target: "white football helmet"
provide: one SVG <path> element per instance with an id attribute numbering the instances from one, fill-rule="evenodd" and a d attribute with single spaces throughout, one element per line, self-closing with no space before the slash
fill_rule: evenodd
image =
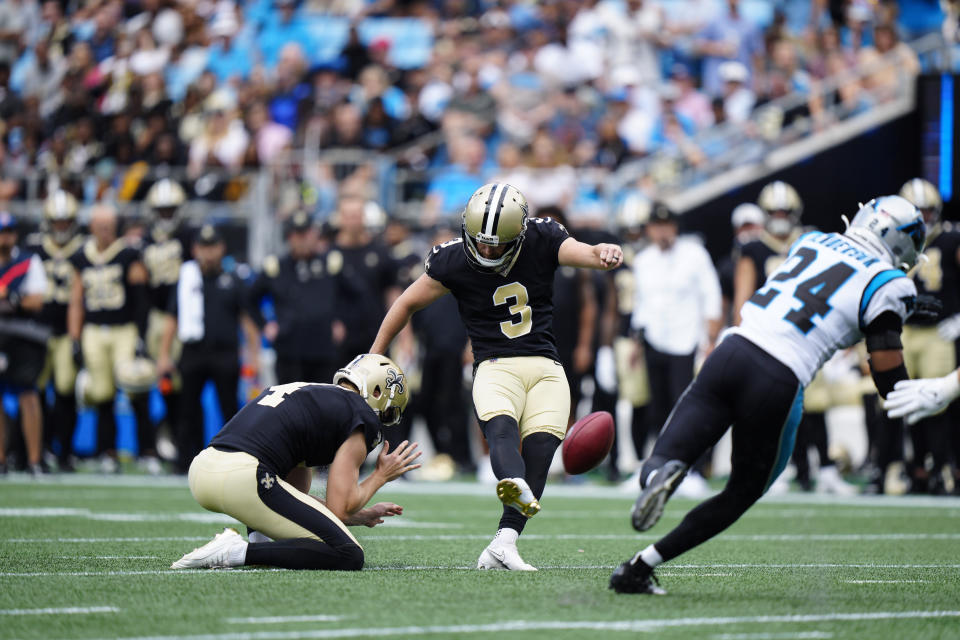
<path id="1" fill-rule="evenodd" d="M 626 234 L 637 234 L 641 232 L 645 224 L 649 221 L 653 205 L 652 201 L 642 193 L 635 191 L 626 195 L 619 204 L 616 211 L 616 223 L 620 232 Z"/>
<path id="2" fill-rule="evenodd" d="M 391 359 L 379 354 L 361 354 L 346 366 L 338 370 L 334 376 L 333 383 L 338 384 L 344 380 L 356 387 L 361 396 L 380 418 L 382 424 L 389 426 L 399 423 L 409 399 L 408 383 L 402 370 Z"/>
<path id="3" fill-rule="evenodd" d="M 79 205 L 77 200 L 69 191 L 58 189 L 50 194 L 44 201 L 43 210 L 43 222 L 44 230 L 49 233 L 56 245 L 65 246 L 75 236 L 79 229 L 77 219 Z M 64 229 L 57 229 L 55 225 L 62 222 L 70 223 Z"/>
<path id="4" fill-rule="evenodd" d="M 874 253 L 890 262 L 894 267 L 907 271 L 917 264 L 923 251 L 926 238 L 926 225 L 920 211 L 909 201 L 903 197 L 891 195 L 876 197 L 861 207 L 846 229 L 845 234 L 871 249 Z"/>

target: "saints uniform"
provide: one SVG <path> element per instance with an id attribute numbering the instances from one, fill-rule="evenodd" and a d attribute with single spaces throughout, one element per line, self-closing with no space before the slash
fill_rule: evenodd
<path id="1" fill-rule="evenodd" d="M 756 282 L 758 286 L 766 280 L 782 263 L 786 258 L 789 249 L 804 232 L 797 228 L 786 240 L 781 240 L 766 232 L 760 239 L 746 243 L 740 250 L 740 256 L 750 259 L 754 266 L 756 273 Z"/>
<path id="2" fill-rule="evenodd" d="M 192 494 L 201 506 L 214 511 L 227 513 L 276 541 L 303 539 L 323 541 L 327 545 L 311 550 L 321 557 L 316 568 L 361 568 L 363 559 L 362 548 L 346 527 L 325 505 L 288 484 L 284 479 L 297 465 L 316 466 L 331 464 L 339 447 L 356 431 L 362 432 L 368 453 L 381 441 L 381 421 L 358 393 L 332 384 L 296 382 L 269 387 L 233 417 L 194 460 L 189 473 L 189 483 Z M 249 564 L 253 563 L 250 553 L 256 546 L 251 544 L 247 558 Z M 275 550 L 271 564 L 277 564 Z"/>
<path id="3" fill-rule="evenodd" d="M 73 395 L 76 370 L 72 357 L 72 343 L 67 333 L 67 309 L 69 304 L 74 273 L 71 257 L 84 245 L 84 238 L 76 236 L 63 246 L 56 244 L 49 235 L 44 235 L 39 245 L 34 248 L 35 252 L 41 259 L 47 275 L 48 288 L 43 308 L 39 320 L 51 328 L 52 335 L 48 345 L 48 351 L 44 370 L 38 385 L 43 389 L 52 377 L 55 391 L 59 396 Z"/>
<path id="4" fill-rule="evenodd" d="M 118 364 L 134 359 L 138 340 L 137 314 L 135 296 L 128 277 L 131 266 L 140 261 L 140 253 L 126 244 L 122 239 L 116 240 L 102 252 L 97 250 L 95 240 L 90 239 L 69 259 L 83 283 L 84 323 L 81 342 L 85 365 L 91 376 L 88 401 L 98 404 L 112 400 L 115 393 L 114 371 Z"/>
<path id="5" fill-rule="evenodd" d="M 150 310 L 146 340 L 146 346 L 149 354 L 155 361 L 158 356 L 165 323 L 165 316 L 170 297 L 176 286 L 181 265 L 190 258 L 190 236 L 186 229 L 181 229 L 172 235 L 164 234 L 153 228 L 148 236 L 142 253 L 144 265 L 149 273 L 148 290 Z M 174 360 L 178 359 L 179 345 L 176 339 L 173 346 Z"/>
<path id="6" fill-rule="evenodd" d="M 469 263 L 460 237 L 434 247 L 425 262 L 426 273 L 452 292 L 457 301 L 460 314 L 471 340 L 476 369 L 473 391 L 474 403 L 479 420 L 486 421 L 497 415 L 509 415 L 518 421 L 522 438 L 535 431 L 549 432 L 562 440 L 565 434 L 569 410 L 569 391 L 552 331 L 554 274 L 558 266 L 558 248 L 569 236 L 563 226 L 550 219 L 532 218 L 527 223 L 522 246 L 513 265 L 505 276 L 495 271 L 475 268 Z"/>

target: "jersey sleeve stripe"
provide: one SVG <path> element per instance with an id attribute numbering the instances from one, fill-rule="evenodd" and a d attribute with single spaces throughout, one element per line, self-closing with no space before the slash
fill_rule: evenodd
<path id="1" fill-rule="evenodd" d="M 859 309 L 858 320 L 860 328 L 864 329 L 864 316 L 869 306 L 871 299 L 880 288 L 889 282 L 900 277 L 907 277 L 903 271 L 893 269 L 880 272 L 871 279 L 864 291 L 861 298 Z"/>

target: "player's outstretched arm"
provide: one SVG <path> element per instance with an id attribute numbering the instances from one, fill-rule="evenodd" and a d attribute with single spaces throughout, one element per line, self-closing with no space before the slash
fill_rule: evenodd
<path id="1" fill-rule="evenodd" d="M 891 419 L 904 418 L 908 425 L 912 425 L 925 418 L 939 413 L 960 396 L 960 368 L 940 378 L 907 380 L 897 382 L 892 392 L 888 394 L 883 405 Z"/>
<path id="2" fill-rule="evenodd" d="M 382 322 L 375 340 L 370 349 L 370 353 L 379 354 L 385 354 L 390 345 L 399 332 L 407 325 L 413 313 L 429 305 L 450 291 L 428 274 L 423 274 L 400 295 L 391 306 Z"/>
<path id="3" fill-rule="evenodd" d="M 558 261 L 560 265 L 567 266 L 605 270 L 613 269 L 622 263 L 623 253 L 619 245 L 603 243 L 595 245 L 591 245 L 577 241 L 573 238 L 567 238 L 560 246 L 558 252 Z"/>

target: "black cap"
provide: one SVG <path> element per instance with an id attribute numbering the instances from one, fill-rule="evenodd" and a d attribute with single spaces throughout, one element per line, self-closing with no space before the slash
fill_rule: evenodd
<path id="1" fill-rule="evenodd" d="M 664 203 L 662 202 L 656 202 L 652 204 L 652 209 L 649 220 L 650 223 L 663 222 L 677 222 L 677 214 Z"/>
<path id="2" fill-rule="evenodd" d="M 286 233 L 299 232 L 308 230 L 314 226 L 313 220 L 307 212 L 301 210 L 294 213 L 286 222 Z"/>
<path id="3" fill-rule="evenodd" d="M 210 246 L 224 242 L 223 239 L 216 227 L 211 224 L 204 224 L 197 233 L 194 241 L 199 245 Z"/>

